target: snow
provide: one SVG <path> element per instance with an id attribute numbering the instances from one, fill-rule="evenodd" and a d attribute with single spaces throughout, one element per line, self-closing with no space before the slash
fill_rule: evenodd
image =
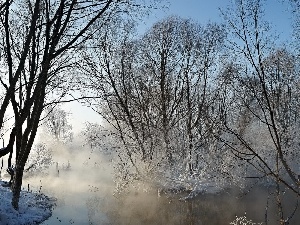
<path id="1" fill-rule="evenodd" d="M 11 206 L 12 193 L 9 187 L 5 187 L 6 182 L 0 180 L 0 225 L 31 225 L 38 224 L 50 217 L 52 213 L 52 209 L 55 203 L 55 199 L 50 198 L 41 193 L 29 192 L 22 189 L 19 204 L 19 210 L 17 211 Z"/>
<path id="2" fill-rule="evenodd" d="M 160 197 L 161 193 L 169 194 L 173 195 L 174 194 L 180 194 L 179 200 L 184 200 L 182 201 L 190 200 L 195 198 L 199 195 L 216 195 L 222 192 L 229 187 L 224 184 L 222 184 L 216 180 L 212 179 L 210 180 L 198 177 L 191 175 L 179 175 L 175 178 L 170 176 L 165 179 L 155 183 L 157 184 L 155 186 L 158 190 L 158 197 Z"/>

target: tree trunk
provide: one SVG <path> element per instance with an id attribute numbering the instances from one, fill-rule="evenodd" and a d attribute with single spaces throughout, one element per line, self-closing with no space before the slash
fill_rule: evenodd
<path id="1" fill-rule="evenodd" d="M 19 201 L 21 189 L 22 184 L 22 180 L 24 167 L 22 166 L 16 165 L 15 171 L 12 184 L 12 194 L 13 192 L 12 201 L 12 205 L 14 208 L 14 209 L 18 210 L 19 206 Z"/>

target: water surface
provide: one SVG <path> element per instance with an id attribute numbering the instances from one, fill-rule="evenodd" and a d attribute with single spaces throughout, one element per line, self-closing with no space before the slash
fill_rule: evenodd
<path id="1" fill-rule="evenodd" d="M 266 214 L 269 221 L 269 225 L 277 224 L 275 216 L 277 212 L 274 197 L 269 195 L 270 190 L 263 188 L 254 188 L 247 194 L 243 194 L 237 190 L 233 191 L 232 189 L 215 195 L 211 194 L 198 195 L 196 198 L 188 200 L 180 200 L 188 193 L 182 193 L 178 195 L 166 194 L 158 196 L 156 188 L 146 188 L 148 192 L 144 192 L 145 188 L 135 189 L 124 195 L 114 195 L 114 183 L 112 179 L 112 169 L 105 160 L 98 158 L 84 160 L 79 156 L 74 157 L 69 157 L 68 161 L 60 162 L 58 167 L 54 166 L 50 168 L 50 175 L 41 177 L 33 177 L 25 179 L 23 183 L 25 189 L 29 185 L 30 189 L 40 190 L 46 194 L 51 196 L 57 198 L 57 204 L 53 211 L 52 217 L 42 223 L 44 225 L 70 224 L 87 225 L 103 225 L 107 224 L 116 225 L 141 225 L 161 225 L 169 224 L 180 225 L 199 225 L 203 224 L 218 225 L 230 224 L 238 216 L 244 216 L 246 211 L 246 216 L 254 222 L 264 222 Z M 288 213 L 287 216 L 293 212 L 296 201 L 294 196 L 286 192 L 284 206 Z M 298 225 L 300 220 L 300 212 L 298 208 L 290 224 Z"/>

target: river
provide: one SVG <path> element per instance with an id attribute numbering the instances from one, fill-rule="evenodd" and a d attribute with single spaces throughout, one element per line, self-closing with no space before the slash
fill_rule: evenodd
<path id="1" fill-rule="evenodd" d="M 102 159 L 89 157 L 86 161 L 80 156 L 73 157 L 69 155 L 68 161 L 61 162 L 51 167 L 48 176 L 35 176 L 26 178 L 23 183 L 24 188 L 28 188 L 28 183 L 30 190 L 40 191 L 48 195 L 57 199 L 52 216 L 47 220 L 42 223 L 42 225 L 72 224 L 85 225 L 121 225 L 125 224 L 132 225 L 164 225 L 168 224 L 181 225 L 202 225 L 200 224 L 219 225 L 229 224 L 239 217 L 246 216 L 248 220 L 251 220 L 257 224 L 265 221 L 266 211 L 267 206 L 268 225 L 279 224 L 273 219 L 277 212 L 273 195 L 269 196 L 269 191 L 265 188 L 254 188 L 247 194 L 231 189 L 218 194 L 202 194 L 193 199 L 185 200 L 179 200 L 187 194 L 183 193 L 175 195 L 169 194 L 162 194 L 159 196 L 156 189 L 144 186 L 121 195 L 114 195 L 114 189 L 115 185 L 112 178 L 112 170 L 109 164 Z M 286 199 L 284 203 L 285 208 L 289 214 L 293 211 L 296 201 L 294 197 L 286 193 Z M 290 224 L 298 225 L 300 220 L 299 206 Z"/>

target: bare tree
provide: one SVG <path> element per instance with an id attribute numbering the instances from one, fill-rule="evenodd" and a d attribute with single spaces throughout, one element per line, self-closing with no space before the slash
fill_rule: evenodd
<path id="1" fill-rule="evenodd" d="M 263 13 L 261 1 L 247 1 L 241 0 L 236 3 L 235 14 L 225 13 L 223 14 L 234 37 L 231 47 L 235 50 L 231 53 L 237 58 L 230 57 L 235 63 L 235 67 L 230 64 L 226 68 L 226 72 L 233 82 L 229 84 L 234 94 L 230 96 L 234 101 L 224 100 L 233 104 L 224 108 L 224 135 L 221 139 L 236 157 L 252 167 L 252 172 L 249 176 L 259 178 L 271 178 L 276 185 L 277 199 L 280 224 L 287 224 L 290 218 L 284 216 L 281 200 L 280 184 L 283 185 L 299 196 L 299 184 L 298 173 L 299 157 L 295 157 L 298 153 L 296 145 L 298 139 L 291 131 L 299 126 L 298 116 L 299 104 L 294 100 L 298 98 L 299 90 L 298 67 L 295 63 L 295 57 L 285 49 L 273 50 L 269 44 L 271 40 L 267 38 L 268 26 L 262 19 Z"/>
<path id="2" fill-rule="evenodd" d="M 37 172 L 41 174 L 45 171 L 44 170 L 49 168 L 49 167 L 53 162 L 52 157 L 51 150 L 47 148 L 47 147 L 44 143 L 40 143 L 35 145 L 34 145 L 32 149 L 32 152 L 29 157 L 27 162 L 26 163 L 27 167 L 25 170 L 25 172 L 29 172 L 30 174 L 35 175 Z"/>
<path id="3" fill-rule="evenodd" d="M 138 167 L 146 167 L 148 175 L 160 171 L 163 176 L 169 172 L 175 174 L 176 169 L 192 174 L 199 172 L 203 158 L 200 157 L 204 148 L 201 143 L 209 143 L 208 139 L 214 137 L 210 131 L 212 124 L 207 118 L 214 104 L 213 87 L 209 85 L 209 80 L 213 79 L 215 63 L 218 59 L 218 55 L 225 37 L 225 31 L 218 24 L 209 24 L 203 27 L 190 20 L 186 20 L 176 17 L 171 17 L 158 22 L 138 40 L 131 37 L 132 24 L 124 23 L 116 24 L 115 33 L 111 33 L 111 29 L 107 29 L 106 33 L 102 33 L 107 41 L 95 43 L 93 52 L 87 51 L 85 65 L 82 66 L 83 74 L 87 75 L 85 82 L 88 92 L 92 90 L 99 100 L 90 102 L 96 109 L 118 132 L 119 137 L 123 144 L 125 155 L 139 173 Z M 121 40 L 119 33 L 123 33 Z"/>
<path id="4" fill-rule="evenodd" d="M 12 155 L 14 143 L 16 147 L 15 151 L 16 157 L 14 170 L 10 170 L 13 176 L 12 188 L 13 192 L 12 206 L 17 209 L 19 200 L 24 167 L 34 141 L 39 123 L 41 114 L 44 108 L 45 101 L 49 95 L 48 91 L 59 86 L 59 81 L 63 76 L 64 72 L 68 71 L 77 60 L 76 50 L 80 49 L 83 43 L 92 37 L 94 30 L 92 26 L 95 22 L 100 20 L 103 24 L 108 23 L 115 13 L 125 11 L 131 6 L 131 2 L 119 0 L 95 1 L 86 1 L 68 0 L 54 1 L 50 0 L 22 1 L 10 1 L 8 0 L 1 3 L 0 7 L 2 44 L 1 49 L 4 54 L 1 59 L 2 66 L 5 70 L 1 80 L 1 85 L 5 88 L 6 92 L 1 105 L 0 112 L 0 126 L 2 126 L 4 116 L 10 103 L 13 107 L 15 123 L 11 133 L 9 143 L 7 148 Z"/>
<path id="5" fill-rule="evenodd" d="M 45 120 L 46 120 L 43 125 L 49 133 L 50 134 L 57 140 L 64 142 L 68 141 L 72 141 L 73 137 L 72 129 L 72 125 L 70 123 L 69 125 L 68 116 L 69 116 L 67 112 L 62 109 L 58 106 L 54 107 L 56 108 L 51 108 L 49 107 L 45 109 Z"/>

